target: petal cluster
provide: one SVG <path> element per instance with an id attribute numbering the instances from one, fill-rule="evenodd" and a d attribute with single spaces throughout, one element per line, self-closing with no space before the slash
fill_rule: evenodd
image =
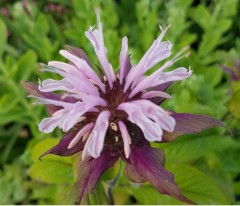
<path id="1" fill-rule="evenodd" d="M 52 72 L 62 76 L 61 80 L 47 79 L 39 82 L 38 86 L 31 83 L 22 83 L 30 97 L 36 98 L 36 103 L 44 103 L 50 116 L 43 119 L 39 124 L 39 129 L 46 133 L 51 133 L 55 128 L 59 128 L 66 133 L 57 145 L 44 153 L 40 158 L 48 154 L 67 156 L 80 152 L 82 159 L 80 163 L 81 170 L 77 185 L 81 187 L 80 200 L 88 193 L 93 190 L 97 181 L 103 172 L 110 167 L 121 157 L 126 163 L 124 175 L 134 182 L 150 181 L 159 192 L 170 195 L 189 204 L 193 203 L 183 196 L 173 179 L 173 175 L 164 169 L 164 156 L 162 151 L 151 148 L 149 142 L 171 142 L 178 136 L 187 133 L 195 133 L 214 126 L 221 126 L 220 122 L 209 117 L 199 115 L 179 114 L 165 110 L 158 104 L 172 97 L 164 91 L 175 81 L 182 80 L 191 76 L 192 71 L 182 67 L 169 71 L 165 70 L 172 67 L 177 60 L 189 54 L 184 54 L 186 47 L 169 60 L 165 60 L 171 56 L 172 42 L 162 40 L 169 27 L 165 29 L 160 28 L 162 32 L 152 44 L 145 54 L 136 65 L 131 65 L 128 53 L 128 37 L 123 37 L 119 60 L 119 68 L 115 74 L 107 56 L 107 50 L 104 44 L 103 31 L 103 26 L 100 20 L 100 14 L 97 10 L 97 28 L 91 27 L 85 34 L 92 44 L 101 66 L 97 68 L 100 74 L 98 76 L 84 51 L 78 48 L 67 46 L 65 50 L 61 50 L 60 54 L 70 62 L 49 61 L 47 65 L 42 64 L 42 71 Z M 163 60 L 167 61 L 150 75 L 146 76 L 146 72 Z"/>
<path id="2" fill-rule="evenodd" d="M 95 158 L 99 157 L 104 145 L 105 136 L 111 122 L 116 125 L 116 129 L 119 129 L 124 146 L 125 155 L 128 157 L 130 153 L 130 137 L 128 137 L 125 122 L 129 121 L 139 127 L 148 141 L 162 141 L 163 130 L 170 132 L 174 130 L 176 120 L 160 107 L 154 104 L 151 99 L 155 97 L 167 98 L 171 98 L 171 96 L 162 91 L 154 90 L 154 87 L 166 83 L 187 78 L 191 75 L 191 71 L 181 67 L 171 71 L 165 72 L 164 70 L 173 65 L 175 59 L 170 60 L 149 76 L 145 76 L 146 72 L 158 63 L 171 55 L 171 50 L 172 46 L 171 42 L 162 40 L 169 27 L 162 31 L 158 38 L 152 44 L 149 49 L 138 64 L 131 66 L 128 52 L 128 42 L 127 37 L 123 38 L 119 61 L 120 59 L 120 65 L 119 69 L 115 75 L 112 66 L 109 62 L 107 56 L 107 50 L 104 44 L 103 31 L 103 27 L 100 21 L 99 11 L 97 11 L 97 22 L 98 28 L 91 27 L 85 34 L 92 44 L 101 65 L 103 78 L 99 77 L 95 72 L 85 54 L 82 50 L 73 48 L 66 50 L 61 50 L 60 54 L 67 59 L 71 63 L 67 63 L 56 61 L 50 61 L 47 65 L 43 65 L 42 71 L 46 71 L 56 73 L 63 77 L 61 80 L 47 79 L 39 83 L 39 92 L 51 92 L 62 91 L 62 96 L 56 100 L 51 98 L 40 97 L 32 95 L 37 101 L 47 105 L 53 105 L 59 107 L 50 117 L 43 119 L 38 128 L 45 133 L 50 133 L 57 127 L 67 132 L 83 122 L 82 127 L 77 135 L 68 147 L 69 150 L 84 136 L 83 131 L 87 124 L 89 129 L 83 154 L 83 158 L 90 156 Z M 116 95 L 122 95 L 123 98 L 116 102 L 110 99 L 111 93 L 117 86 L 117 90 Z M 89 113 L 94 113 L 95 117 L 92 121 L 84 121 Z M 65 97 L 72 98 L 71 102 L 64 100 Z M 125 113 L 126 118 L 121 118 L 121 113 Z"/>

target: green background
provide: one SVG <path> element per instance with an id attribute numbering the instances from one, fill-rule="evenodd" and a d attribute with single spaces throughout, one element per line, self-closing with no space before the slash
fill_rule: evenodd
<path id="1" fill-rule="evenodd" d="M 185 112 L 208 115 L 223 121 L 228 128 L 214 128 L 195 135 L 187 135 L 179 137 L 175 142 L 167 144 L 153 145 L 164 149 L 167 161 L 167 169 L 175 174 L 175 179 L 186 196 L 199 204 L 240 204 L 240 121 L 240 69 L 233 64 L 240 60 L 240 0 L 204 0 L 200 1 L 186 0 L 171 0 L 167 1 L 155 0 L 101 0 L 92 1 L 84 0 L 12 1 L 0 0 L 0 161 L 0 204 L 63 204 L 73 203 L 72 185 L 76 176 L 74 169 L 74 157 L 64 158 L 49 155 L 41 163 L 38 159 L 39 155 L 58 142 L 63 133 L 59 129 L 50 134 L 39 133 L 37 124 L 47 115 L 43 105 L 31 105 L 32 100 L 27 99 L 19 80 L 25 80 L 37 83 L 38 79 L 59 78 L 53 74 L 40 72 L 38 63 L 57 59 L 65 61 L 57 52 L 66 44 L 83 48 L 93 63 L 98 63 L 93 48 L 83 33 L 91 26 L 97 23 L 94 8 L 100 8 L 104 31 L 105 43 L 108 49 L 108 56 L 114 68 L 118 69 L 121 40 L 126 35 L 129 40 L 129 52 L 131 56 L 132 63 L 137 63 L 160 32 L 158 25 L 165 27 L 172 22 L 172 26 L 165 38 L 174 43 L 173 54 L 185 46 L 190 45 L 191 56 L 178 62 L 176 66 L 192 67 L 193 75 L 188 79 L 177 83 L 169 89 L 174 99 L 164 102 L 164 108 L 181 112 Z M 129 181 L 121 174 L 112 192 L 115 204 L 183 204 L 172 198 L 160 194 L 147 183 L 143 184 L 136 184 Z M 94 193 L 89 199 L 89 203 L 107 204 L 109 198 L 106 194 L 111 180 L 124 165 L 118 162 L 113 169 L 107 172 L 102 178 Z M 226 66 L 231 68 L 239 78 L 239 81 L 234 81 L 221 67 Z"/>

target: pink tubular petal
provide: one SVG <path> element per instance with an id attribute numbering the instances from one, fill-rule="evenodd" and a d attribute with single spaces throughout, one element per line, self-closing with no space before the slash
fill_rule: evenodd
<path id="1" fill-rule="evenodd" d="M 74 92 L 79 93 L 83 92 L 84 93 L 96 95 L 98 96 L 99 95 L 98 90 L 95 85 L 91 82 L 89 78 L 88 78 L 83 74 L 74 66 L 66 63 L 55 61 L 50 61 L 48 64 L 47 69 L 45 68 L 43 68 L 43 70 L 57 73 L 64 77 L 69 82 L 68 84 L 72 85 L 72 90 L 68 92 Z M 54 90 L 54 86 L 52 89 Z"/>
<path id="2" fill-rule="evenodd" d="M 85 119 L 86 118 L 81 116 L 85 114 L 85 113 L 92 110 L 93 108 L 101 103 L 101 99 L 100 101 L 83 102 L 69 103 L 53 100 L 46 99 L 42 98 L 42 99 L 38 98 L 40 101 L 46 104 L 54 104 L 58 106 L 63 106 L 64 108 L 54 113 L 52 117 L 47 118 L 43 119 L 39 126 L 40 131 L 42 131 L 46 133 L 52 132 L 57 126 L 65 132 L 69 130 L 77 123 Z M 100 98 L 101 97 L 96 97 L 96 98 Z M 92 99 L 93 101 L 95 98 Z"/>
<path id="3" fill-rule="evenodd" d="M 159 124 L 162 129 L 172 132 L 174 130 L 175 124 L 175 119 L 172 117 L 165 111 L 159 106 L 155 105 L 155 104 L 148 100 L 137 100 L 131 102 L 133 103 L 141 108 L 142 111 L 146 116 L 147 117 L 153 120 L 158 124 Z"/>
<path id="4" fill-rule="evenodd" d="M 48 104 L 58 106 L 60 106 L 64 108 L 69 110 L 73 107 L 74 103 L 64 102 L 65 101 L 51 99 L 43 98 L 35 96 L 29 95 L 29 97 L 32 97 L 39 101 L 39 103 L 47 104 L 48 106 Z M 36 103 L 38 103 L 37 101 Z"/>
<path id="5" fill-rule="evenodd" d="M 98 96 L 91 95 L 79 94 L 77 97 L 82 100 L 82 101 L 87 103 L 93 107 L 97 105 L 103 106 L 107 106 L 107 104 L 105 100 Z"/>
<path id="6" fill-rule="evenodd" d="M 149 88 L 162 84 L 169 82 L 175 81 L 182 80 L 191 76 L 192 71 L 190 69 L 189 71 L 186 69 L 182 67 L 181 67 L 169 72 L 162 72 L 162 70 L 170 66 L 171 64 L 167 62 L 161 67 L 161 68 L 157 70 L 152 74 L 141 81 L 140 81 L 132 91 L 129 96 L 129 98 L 133 97 L 134 95 L 143 90 Z"/>
<path id="7" fill-rule="evenodd" d="M 124 78 L 126 78 L 126 74 L 128 73 L 127 70 L 127 65 L 126 65 L 128 58 L 128 41 L 127 37 L 124 37 L 122 40 L 122 46 L 120 54 L 120 70 L 119 74 L 120 78 L 119 78 L 120 80 L 121 85 L 122 83 Z"/>
<path id="8" fill-rule="evenodd" d="M 155 104 L 148 100 L 142 100 L 136 100 L 131 102 L 125 103 L 120 104 L 118 107 L 119 110 L 124 110 L 128 115 L 128 120 L 135 124 L 137 124 L 141 129 L 144 134 L 145 138 L 149 141 L 161 141 L 162 139 L 162 130 L 173 131 L 175 126 L 175 121 L 173 117 L 172 117 L 165 111 L 159 106 L 155 105 Z"/>
<path id="9" fill-rule="evenodd" d="M 169 132 L 165 131 L 163 137 L 163 141 L 165 142 L 169 142 L 173 141 L 179 136 L 183 134 L 191 134 L 198 133 L 204 130 L 208 129 L 212 127 L 225 127 L 224 124 L 220 121 L 210 117 L 202 115 L 191 114 L 183 113 L 176 113 L 170 112 L 170 115 L 175 119 L 176 123 L 176 125 L 173 132 Z"/>
<path id="10" fill-rule="evenodd" d="M 103 35 L 103 31 L 102 24 L 100 21 L 100 14 L 99 10 L 96 10 L 98 26 L 98 29 L 93 30 L 93 26 L 92 28 L 91 26 L 89 30 L 85 32 L 86 37 L 89 39 L 93 46 L 100 63 L 101 63 L 102 67 L 106 74 L 110 87 L 111 89 L 113 85 L 113 81 L 115 81 L 115 77 L 114 72 L 112 66 L 108 61 L 106 53 L 107 53 L 107 49 L 105 48 Z"/>
<path id="11" fill-rule="evenodd" d="M 89 65 L 90 67 L 91 65 L 91 64 L 86 54 L 83 49 L 67 45 L 65 45 L 64 48 L 69 52 L 75 56 L 79 57 L 80 59 L 84 59 Z"/>
<path id="12" fill-rule="evenodd" d="M 172 84 L 174 82 L 168 82 L 160 85 L 154 86 L 156 87 L 152 87 L 151 86 L 150 91 L 161 91 L 165 92 Z M 155 97 L 150 100 L 157 105 L 161 105 L 166 99 L 161 97 Z"/>
<path id="13" fill-rule="evenodd" d="M 65 73 L 70 74 L 74 76 L 82 76 L 81 72 L 73 65 L 63 62 L 57 61 L 49 61 L 48 64 L 48 66 L 53 67 L 65 72 Z"/>
<path id="14" fill-rule="evenodd" d="M 161 141 L 162 139 L 162 130 L 160 126 L 160 125 L 153 121 L 149 118 L 144 113 L 141 107 L 133 102 L 129 103 L 123 103 L 118 106 L 118 109 L 121 110 L 125 111 L 128 115 L 128 120 L 137 125 L 141 129 L 144 134 L 145 138 L 149 141 Z"/>
<path id="15" fill-rule="evenodd" d="M 84 59 L 81 59 L 73 55 L 67 51 L 63 50 L 60 50 L 60 54 L 66 58 L 74 64 L 81 72 L 83 74 L 90 79 L 91 79 L 100 87 L 103 92 L 105 92 L 105 87 L 103 83 L 101 81 L 97 75 L 88 64 Z"/>
<path id="16" fill-rule="evenodd" d="M 94 95 L 99 96 L 98 90 L 97 89 L 90 81 L 86 81 L 82 78 L 70 77 L 66 77 L 65 79 L 59 80 L 48 79 L 43 81 L 41 86 L 39 86 L 39 90 L 43 92 L 51 92 L 60 90 L 65 91 L 67 91 L 73 93 L 83 93 L 90 94 Z"/>
<path id="17" fill-rule="evenodd" d="M 54 100 L 61 100 L 61 97 L 62 96 L 51 93 L 46 92 L 42 92 L 39 90 L 37 85 L 32 83 L 22 81 L 21 83 L 23 86 L 28 95 L 33 97 L 48 98 Z M 61 109 L 61 106 L 50 105 L 46 105 L 46 108 L 49 115 L 51 115 L 57 111 Z"/>
<path id="18" fill-rule="evenodd" d="M 91 157 L 97 158 L 99 157 L 103 148 L 105 135 L 107 131 L 109 124 L 110 111 L 102 111 L 99 115 L 97 119 L 94 127 L 92 130 L 92 131 L 89 136 L 83 151 L 82 158 L 83 159 L 84 159 L 88 156 L 93 156 Z"/>
<path id="19" fill-rule="evenodd" d="M 87 133 L 93 128 L 94 124 L 95 123 L 90 123 L 86 125 L 76 134 L 76 135 L 69 144 L 68 147 L 68 149 L 72 149 L 79 141 L 82 137 L 83 136 Z"/>
<path id="20" fill-rule="evenodd" d="M 142 95 L 142 98 L 147 99 L 148 99 L 156 97 L 161 97 L 169 99 L 173 98 L 171 97 L 172 96 L 164 92 L 160 91 L 150 91 L 148 92 L 147 92 Z"/>
<path id="21" fill-rule="evenodd" d="M 52 117 L 44 118 L 39 125 L 39 130 L 44 132 L 45 133 L 50 133 L 58 126 L 59 122 L 63 116 L 64 115 L 64 111 L 66 110 L 62 109 L 54 113 Z"/>
<path id="22" fill-rule="evenodd" d="M 137 80 L 143 76 L 145 72 L 146 72 L 155 65 L 159 62 L 165 59 L 171 55 L 171 51 L 172 45 L 170 42 L 162 42 L 162 39 L 166 33 L 170 26 L 169 26 L 164 30 L 163 30 L 157 39 L 152 44 L 149 49 L 145 54 L 140 61 L 130 72 L 127 77 L 127 79 L 126 84 L 124 88 L 124 92 L 126 92 L 132 82 Z"/>
<path id="23" fill-rule="evenodd" d="M 121 121 L 118 122 L 118 123 L 122 138 L 123 138 L 124 148 L 124 150 L 126 158 L 129 158 L 130 152 L 130 147 L 131 141 L 129 133 L 128 133 L 126 125 Z"/>

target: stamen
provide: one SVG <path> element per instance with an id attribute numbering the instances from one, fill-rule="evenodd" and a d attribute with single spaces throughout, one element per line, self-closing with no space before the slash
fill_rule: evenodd
<path id="1" fill-rule="evenodd" d="M 117 136 L 113 137 L 115 138 L 115 142 L 118 142 L 119 141 L 119 137 Z"/>
<path id="2" fill-rule="evenodd" d="M 191 53 L 192 52 L 189 52 L 185 54 L 184 53 L 188 48 L 189 50 L 189 46 L 185 46 L 187 47 L 183 47 L 180 52 L 179 52 L 173 57 L 171 61 L 174 63 L 175 62 L 185 57 L 187 58 L 187 56 L 188 58 Z"/>
<path id="3" fill-rule="evenodd" d="M 84 135 L 83 134 L 82 141 L 82 142 L 86 141 L 90 134 L 90 130 L 89 132 Z"/>
<path id="4" fill-rule="evenodd" d="M 107 81 L 107 77 L 104 75 L 103 77 L 104 81 Z"/>
<path id="5" fill-rule="evenodd" d="M 113 122 L 111 122 L 110 125 L 113 131 L 114 130 L 116 133 L 118 130 L 118 129 L 117 125 Z"/>

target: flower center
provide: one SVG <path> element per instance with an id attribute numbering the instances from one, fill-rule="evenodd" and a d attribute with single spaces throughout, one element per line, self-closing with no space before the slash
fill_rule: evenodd
<path id="1" fill-rule="evenodd" d="M 122 103 L 131 101 L 136 100 L 141 98 L 141 92 L 130 98 L 129 99 L 129 95 L 131 91 L 130 89 L 125 92 L 124 94 L 124 87 L 125 83 L 124 81 L 121 85 L 118 78 L 114 83 L 113 81 L 113 86 L 111 90 L 109 86 L 109 85 L 105 80 L 105 87 L 106 91 L 105 93 L 101 92 L 100 93 L 101 98 L 102 98 L 107 102 L 107 106 L 105 107 L 98 107 L 101 111 L 105 110 L 110 111 L 111 115 L 110 120 L 110 122 L 114 122 L 118 120 L 123 120 L 127 118 L 127 114 L 123 111 L 119 110 L 117 110 L 117 107 Z"/>

